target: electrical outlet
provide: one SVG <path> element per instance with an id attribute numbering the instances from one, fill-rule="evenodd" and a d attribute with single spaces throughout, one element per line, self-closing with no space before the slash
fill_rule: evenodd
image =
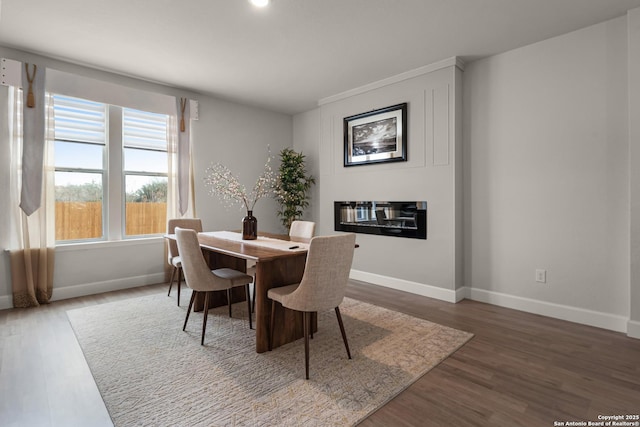
<path id="1" fill-rule="evenodd" d="M 546 283 L 546 270 L 542 269 L 536 269 L 535 274 L 535 278 L 536 282 L 545 283 Z"/>

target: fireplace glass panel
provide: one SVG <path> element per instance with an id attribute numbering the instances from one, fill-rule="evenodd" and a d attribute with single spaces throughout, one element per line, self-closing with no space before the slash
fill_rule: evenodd
<path id="1" fill-rule="evenodd" d="M 341 231 L 392 236 L 409 238 L 426 239 L 426 201 L 334 201 L 335 231 Z"/>

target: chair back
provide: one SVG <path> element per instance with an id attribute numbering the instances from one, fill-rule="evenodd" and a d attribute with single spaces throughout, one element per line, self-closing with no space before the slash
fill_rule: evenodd
<path id="1" fill-rule="evenodd" d="M 176 227 L 175 231 L 177 242 L 177 246 L 180 254 L 182 267 L 187 286 L 196 291 L 207 291 L 215 289 L 214 277 L 205 259 L 197 237 L 197 233 L 195 230 Z"/>
<path id="2" fill-rule="evenodd" d="M 201 219 L 197 218 L 178 218 L 174 219 L 169 219 L 167 225 L 167 234 L 175 234 L 175 228 L 177 227 L 189 229 L 192 229 L 198 232 L 202 232 L 203 231 Z M 171 263 L 171 259 L 179 255 L 179 253 L 176 241 L 169 239 L 168 242 L 168 257 L 169 263 Z"/>
<path id="3" fill-rule="evenodd" d="M 291 241 L 299 242 L 304 243 L 309 243 L 311 239 L 314 235 L 315 229 L 315 222 L 310 221 L 294 220 L 291 224 L 289 235 Z"/>
<path id="4" fill-rule="evenodd" d="M 299 286 L 287 299 L 287 307 L 300 311 L 321 311 L 334 308 L 340 305 L 345 295 L 354 253 L 356 237 L 355 233 L 348 233 L 339 235 L 315 237 L 311 239 L 306 261 L 303 277 Z"/>

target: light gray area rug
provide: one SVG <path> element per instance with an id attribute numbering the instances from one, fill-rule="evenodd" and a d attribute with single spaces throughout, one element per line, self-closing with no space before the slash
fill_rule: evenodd
<path id="1" fill-rule="evenodd" d="M 263 354 L 255 353 L 255 332 L 248 328 L 245 302 L 233 305 L 233 318 L 229 318 L 226 307 L 210 310 L 204 347 L 200 345 L 202 313 L 191 313 L 186 333 L 182 331 L 187 304 L 177 308 L 175 297 L 159 294 L 67 311 L 68 316 L 114 424 L 120 426 L 348 426 L 357 424 L 462 346 L 473 335 L 348 298 L 340 305 L 353 359 L 348 361 L 333 309 L 318 315 L 318 331 L 310 343 L 310 380 L 304 380 L 304 342 L 300 340 Z"/>

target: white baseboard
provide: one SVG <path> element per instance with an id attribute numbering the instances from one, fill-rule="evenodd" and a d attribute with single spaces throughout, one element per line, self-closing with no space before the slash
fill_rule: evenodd
<path id="1" fill-rule="evenodd" d="M 351 270 L 350 277 L 352 279 L 386 287 L 419 295 L 437 299 L 453 303 L 460 301 L 464 298 L 464 292 L 460 292 L 411 281 L 355 270 Z"/>
<path id="2" fill-rule="evenodd" d="M 466 287 L 460 288 L 454 291 L 424 284 L 356 270 L 351 270 L 350 277 L 352 279 L 432 298 L 454 303 L 467 299 L 549 317 L 624 333 L 633 338 L 640 338 L 640 322 L 631 321 L 626 317 L 569 306 L 520 297 L 507 294 Z"/>
<path id="3" fill-rule="evenodd" d="M 636 321 L 629 320 L 627 324 L 627 335 L 632 338 L 640 339 L 640 322 Z"/>
<path id="4" fill-rule="evenodd" d="M 54 287 L 52 295 L 51 301 L 55 301 L 107 292 L 154 284 L 166 282 L 164 272 L 146 275 L 84 284 L 59 287 Z M 11 295 L 6 296 L 0 296 L 0 310 L 13 308 L 13 300 Z"/>
<path id="5" fill-rule="evenodd" d="M 125 278 L 85 284 L 54 288 L 51 301 L 60 300 L 101 293 L 154 284 L 166 282 L 164 273 L 156 273 L 152 274 Z"/>
<path id="6" fill-rule="evenodd" d="M 466 287 L 460 288 L 454 291 L 416 282 L 355 270 L 351 270 L 350 277 L 352 279 L 386 287 L 448 302 L 455 303 L 467 298 L 476 301 L 559 319 L 610 330 L 625 333 L 630 337 L 640 339 L 640 322 L 632 321 L 625 317 L 564 305 L 552 303 L 485 290 Z M 148 275 L 54 288 L 52 301 L 60 300 L 165 282 L 164 272 Z M 12 296 L 0 296 L 0 310 L 13 308 Z"/>
<path id="7" fill-rule="evenodd" d="M 627 333 L 629 320 L 626 317 L 569 306 L 536 300 L 495 292 L 471 288 L 466 288 L 466 294 L 468 299 L 522 311 L 577 323 L 601 328 L 619 332 Z"/>

